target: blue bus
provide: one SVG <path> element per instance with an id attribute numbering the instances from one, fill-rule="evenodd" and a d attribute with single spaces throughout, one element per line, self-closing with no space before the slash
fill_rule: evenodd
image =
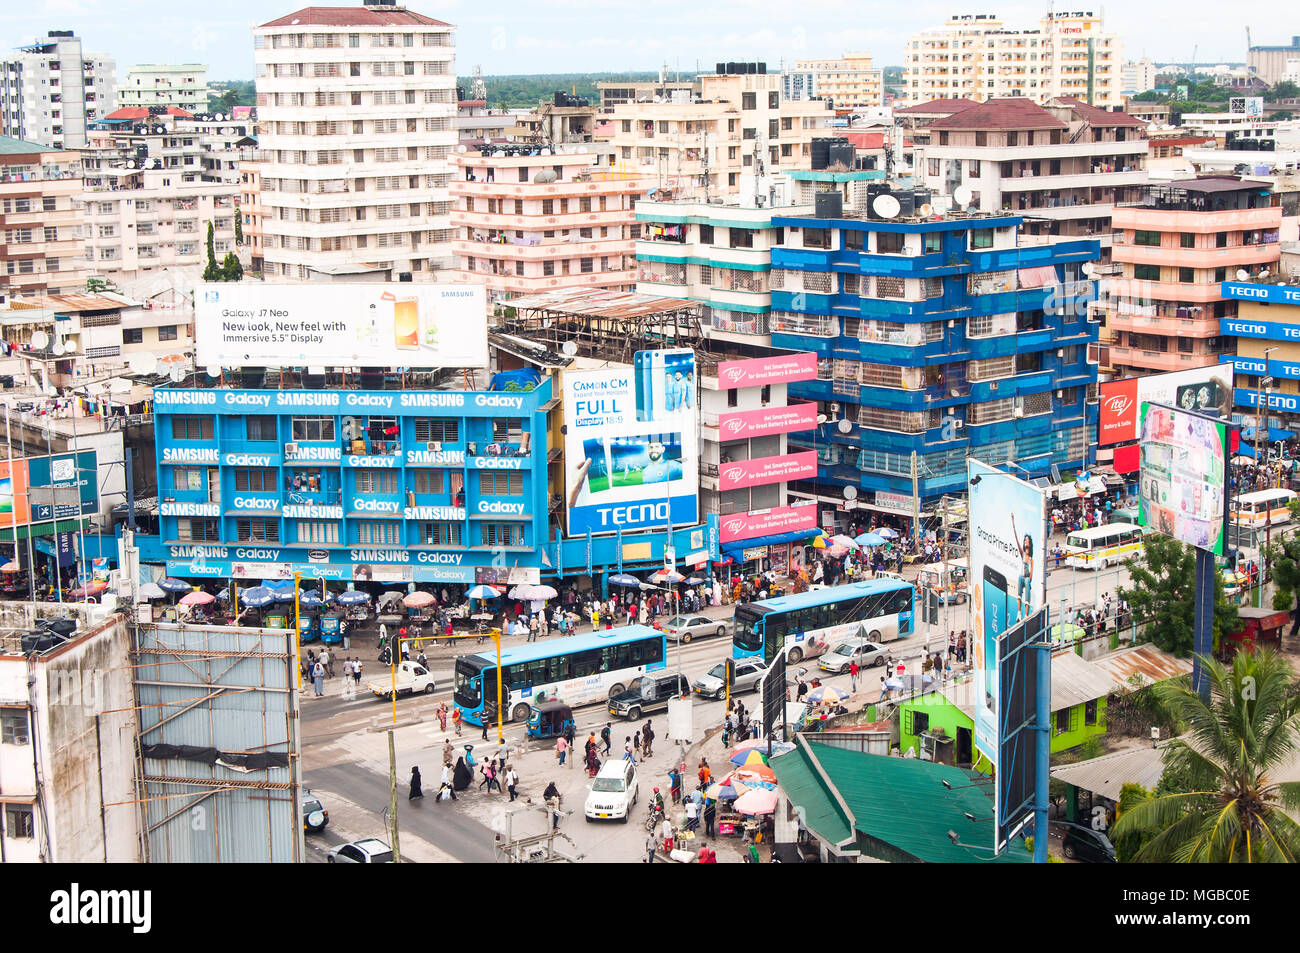
<path id="1" fill-rule="evenodd" d="M 886 642 L 907 637 L 914 632 L 914 585 L 896 578 L 879 578 L 736 606 L 733 623 L 733 659 L 761 656 L 768 665 L 784 650 L 788 662 L 795 663 L 824 653 L 832 641 L 861 634 L 875 642 Z"/>
<path id="2" fill-rule="evenodd" d="M 666 633 L 640 624 L 542 641 L 505 649 L 501 652 L 503 720 L 525 722 L 530 712 L 530 704 L 543 698 L 560 700 L 572 706 L 606 701 L 612 696 L 625 690 L 634 678 L 666 667 Z M 457 657 L 455 664 L 453 700 L 465 720 L 476 725 L 495 721 L 496 689 L 496 655 L 495 651 Z"/>

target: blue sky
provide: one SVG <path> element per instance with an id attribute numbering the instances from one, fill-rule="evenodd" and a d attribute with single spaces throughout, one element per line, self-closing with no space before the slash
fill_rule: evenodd
<path id="1" fill-rule="evenodd" d="M 962 3 L 957 0 L 910 0 L 906 4 L 834 0 L 769 3 L 740 0 L 643 0 L 636 4 L 601 0 L 435 0 L 409 0 L 409 8 L 457 25 L 458 71 L 467 76 L 477 64 L 487 73 L 562 72 L 657 69 L 664 63 L 687 70 L 724 60 L 765 59 L 773 70 L 781 60 L 834 56 L 846 50 L 871 51 L 878 65 L 901 64 L 903 43 L 915 31 L 940 25 L 957 11 L 998 13 L 1009 28 L 1036 25 L 1046 3 Z M 26 43 L 52 29 L 75 29 L 90 50 L 112 54 L 121 68 L 139 63 L 205 62 L 211 79 L 252 78 L 251 27 L 308 5 L 262 0 L 231 0 L 201 5 L 165 0 L 51 0 L 21 4 L 8 0 L 2 22 L 5 48 Z M 1121 34 L 1126 58 L 1148 55 L 1160 61 L 1188 61 L 1199 44 L 1198 64 L 1245 60 L 1247 24 L 1256 44 L 1285 44 L 1300 25 L 1284 23 L 1276 0 L 1238 0 L 1230 5 L 1202 0 L 1139 0 L 1109 5 L 1056 2 L 1056 8 L 1104 11 L 1109 28 Z"/>

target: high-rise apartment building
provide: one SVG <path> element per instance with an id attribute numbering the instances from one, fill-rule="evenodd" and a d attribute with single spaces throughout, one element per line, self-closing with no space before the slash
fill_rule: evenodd
<path id="1" fill-rule="evenodd" d="M 1109 365 L 1122 377 L 1218 364 L 1222 355 L 1234 353 L 1234 339 L 1222 332 L 1222 321 L 1236 319 L 1239 301 L 1222 297 L 1222 282 L 1235 280 L 1240 269 L 1252 275 L 1267 269 L 1276 270 L 1280 255 L 1279 234 L 1283 212 L 1268 183 L 1227 176 L 1207 176 L 1150 186 L 1140 203 L 1114 209 L 1112 221 L 1115 234 L 1112 256 L 1123 272 L 1111 282 L 1110 294 L 1103 299 L 1106 328 L 1103 343 L 1109 343 Z"/>
<path id="2" fill-rule="evenodd" d="M 367 3 L 360 7 L 307 7 L 254 28 L 258 100 L 264 275 L 270 281 L 394 279 L 430 280 L 452 264 L 449 184 L 451 173 L 449 158 L 457 143 L 453 26 L 398 6 Z"/>
<path id="3" fill-rule="evenodd" d="M 83 54 L 81 39 L 69 31 L 49 31 L 47 38 L 21 48 L 14 54 L 0 62 L 0 134 L 57 148 L 81 148 L 86 144 L 88 128 L 92 122 L 115 109 L 115 60 L 100 54 Z"/>
<path id="4" fill-rule="evenodd" d="M 792 71 L 783 75 L 783 93 L 789 99 L 805 99 L 816 97 L 829 100 L 836 109 L 857 109 L 881 106 L 883 90 L 883 70 L 873 67 L 872 55 L 864 52 L 846 53 L 839 59 L 797 61 Z"/>
<path id="5" fill-rule="evenodd" d="M 1152 59 L 1145 57 L 1139 60 L 1125 63 L 1122 68 L 1122 93 L 1131 94 L 1145 92 L 1155 88 L 1158 71 L 1156 65 Z"/>
<path id="6" fill-rule="evenodd" d="M 147 107 L 162 107 L 173 106 L 192 112 L 204 112 L 207 104 L 207 66 L 200 64 L 179 64 L 175 65 L 143 64 L 129 68 L 123 83 L 117 89 L 118 107 L 142 106 Z"/>
<path id="7" fill-rule="evenodd" d="M 1103 31 L 1102 17 L 1089 12 L 1046 14 L 1037 29 L 1008 29 L 995 15 L 971 14 L 952 17 L 943 27 L 916 34 L 905 49 L 904 84 L 906 101 L 915 104 L 941 98 L 962 97 L 981 100 L 1021 95 L 1042 104 L 1055 97 L 1072 96 L 1096 106 L 1122 106 L 1122 49 L 1117 35 Z"/>
<path id="8" fill-rule="evenodd" d="M 66 151 L 0 136 L 0 293 L 13 294 L 74 292 L 85 289 L 83 221 L 75 200 L 81 190 L 81 157 L 76 151 Z"/>

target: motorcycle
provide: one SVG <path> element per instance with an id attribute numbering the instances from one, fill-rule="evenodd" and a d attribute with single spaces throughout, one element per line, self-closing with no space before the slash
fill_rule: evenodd
<path id="1" fill-rule="evenodd" d="M 664 818 L 664 809 L 656 803 L 652 802 L 649 807 L 647 817 L 645 823 L 645 828 L 647 832 L 654 831 L 662 822 Z"/>

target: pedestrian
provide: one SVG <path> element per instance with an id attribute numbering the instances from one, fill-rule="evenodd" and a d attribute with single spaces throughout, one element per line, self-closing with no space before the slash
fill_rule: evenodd
<path id="1" fill-rule="evenodd" d="M 442 752 L 444 763 L 449 765 L 453 763 L 454 759 L 454 748 L 449 738 L 445 738 Z"/>
<path id="2" fill-rule="evenodd" d="M 451 717 L 455 729 L 455 733 L 459 738 L 462 734 L 462 723 L 463 717 L 459 707 L 452 708 Z"/>
<path id="3" fill-rule="evenodd" d="M 529 632 L 527 641 L 531 643 L 537 641 L 539 630 L 539 624 L 536 614 L 530 617 L 528 626 Z"/>
<path id="4" fill-rule="evenodd" d="M 641 759 L 642 755 L 641 748 L 641 734 L 639 728 L 634 732 L 633 739 L 633 749 L 637 759 Z"/>
<path id="5" fill-rule="evenodd" d="M 701 791 L 706 790 L 711 782 L 711 770 L 705 758 L 701 758 L 699 764 L 697 775 L 699 783 L 699 787 Z"/>
<path id="6" fill-rule="evenodd" d="M 324 667 L 317 659 L 312 668 L 312 677 L 315 696 L 320 697 L 324 696 L 323 687 L 323 680 L 325 673 Z"/>
<path id="7" fill-rule="evenodd" d="M 663 850 L 666 855 L 671 855 L 673 848 L 673 829 L 670 820 L 665 816 L 660 827 L 660 835 L 663 841 Z"/>
<path id="8" fill-rule="evenodd" d="M 676 765 L 669 769 L 668 775 L 670 787 L 670 796 L 673 803 L 679 803 L 681 799 L 682 787 L 681 773 Z"/>
<path id="9" fill-rule="evenodd" d="M 654 863 L 656 853 L 658 846 L 658 838 L 655 832 L 651 831 L 647 836 L 646 847 L 647 854 L 646 863 Z"/>
<path id="10" fill-rule="evenodd" d="M 327 649 L 323 649 L 320 656 L 319 660 L 324 667 L 328 678 L 334 678 L 333 663 L 333 659 Z"/>
<path id="11" fill-rule="evenodd" d="M 388 632 L 386 624 L 381 622 L 379 626 L 379 638 L 377 648 L 382 649 L 387 642 Z"/>
<path id="12" fill-rule="evenodd" d="M 453 783 L 452 765 L 450 755 L 444 764 L 441 776 L 439 789 L 437 795 L 437 800 L 458 800 Z"/>
<path id="13" fill-rule="evenodd" d="M 568 743 L 564 736 L 560 736 L 557 740 L 556 745 L 556 751 L 559 766 L 564 767 L 567 753 Z"/>
<path id="14" fill-rule="evenodd" d="M 693 798 L 686 800 L 685 809 L 685 831 L 695 831 L 698 826 L 698 816 L 699 810 L 698 805 Z"/>
<path id="15" fill-rule="evenodd" d="M 557 829 L 560 816 L 560 810 L 561 796 L 554 781 L 551 781 L 548 785 L 543 794 L 544 799 L 551 811 L 552 815 L 552 830 Z"/>
<path id="16" fill-rule="evenodd" d="M 573 766 L 574 756 L 573 751 L 575 743 L 575 729 L 571 720 L 565 727 L 564 736 L 566 743 L 566 748 L 569 753 L 568 762 L 569 767 Z"/>
<path id="17" fill-rule="evenodd" d="M 851 691 L 855 693 L 857 692 L 857 687 L 859 670 L 859 666 L 856 660 L 851 661 L 849 666 L 851 681 Z"/>
<path id="18" fill-rule="evenodd" d="M 632 736 L 626 736 L 625 741 L 625 752 L 623 758 L 623 760 L 631 761 L 634 766 L 637 762 L 633 751 Z"/>
<path id="19" fill-rule="evenodd" d="M 651 721 L 648 719 L 642 731 L 642 736 L 644 752 L 644 756 L 647 760 L 652 754 L 652 746 L 655 735 L 653 730 Z"/>
<path id="20" fill-rule="evenodd" d="M 611 724 L 607 722 L 600 733 L 600 737 L 604 745 L 603 754 L 607 757 L 611 750 Z"/>
<path id="21" fill-rule="evenodd" d="M 703 815 L 706 831 L 706 837 L 715 838 L 716 808 L 716 802 L 712 799 L 708 799 L 705 803 L 703 811 Z"/>
<path id="22" fill-rule="evenodd" d="M 422 786 L 422 780 L 418 766 L 414 766 L 411 771 L 410 784 L 410 791 L 408 796 L 408 800 L 423 799 Z"/>
<path id="23" fill-rule="evenodd" d="M 437 718 L 439 722 L 441 731 L 445 732 L 447 727 L 448 710 L 445 701 L 440 703 L 436 713 Z"/>
<path id="24" fill-rule="evenodd" d="M 360 688 L 361 682 L 361 678 L 363 667 L 363 662 L 357 657 L 353 657 L 353 675 L 356 687 Z"/>
<path id="25" fill-rule="evenodd" d="M 716 857 L 716 853 L 709 847 L 707 843 L 703 843 L 697 857 L 697 863 L 717 863 Z"/>

